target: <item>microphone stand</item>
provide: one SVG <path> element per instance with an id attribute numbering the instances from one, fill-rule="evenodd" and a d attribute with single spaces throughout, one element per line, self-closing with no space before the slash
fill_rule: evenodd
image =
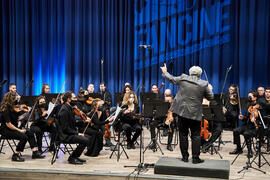
<path id="1" fill-rule="evenodd" d="M 231 69 L 232 66 L 228 67 L 230 68 L 227 68 L 224 82 L 222 87 L 222 91 L 220 95 L 220 101 L 221 99 L 223 106 L 225 104 L 224 99 L 221 98 L 223 98 L 224 90 L 227 79 L 228 74 Z"/>

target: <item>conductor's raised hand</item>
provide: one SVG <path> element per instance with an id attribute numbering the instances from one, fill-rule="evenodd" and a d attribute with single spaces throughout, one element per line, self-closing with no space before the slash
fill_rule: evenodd
<path id="1" fill-rule="evenodd" d="M 165 64 L 164 62 L 164 66 L 160 67 L 163 73 L 167 72 L 166 62 Z"/>

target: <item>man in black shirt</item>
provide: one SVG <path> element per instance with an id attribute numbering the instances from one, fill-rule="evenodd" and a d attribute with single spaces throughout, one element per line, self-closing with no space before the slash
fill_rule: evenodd
<path id="1" fill-rule="evenodd" d="M 86 160 L 79 158 L 85 148 L 89 142 L 89 136 L 86 135 L 81 133 L 78 133 L 75 126 L 75 115 L 74 115 L 72 106 L 76 105 L 75 104 L 76 98 L 74 93 L 70 91 L 69 91 L 64 94 L 63 98 L 64 104 L 61 108 L 58 115 L 59 117 L 59 123 L 61 131 L 60 133 L 59 131 L 59 138 L 63 141 L 69 143 L 77 143 L 79 144 L 75 150 L 72 153 L 68 159 L 69 164 L 84 164 L 82 163 L 87 161 Z"/>

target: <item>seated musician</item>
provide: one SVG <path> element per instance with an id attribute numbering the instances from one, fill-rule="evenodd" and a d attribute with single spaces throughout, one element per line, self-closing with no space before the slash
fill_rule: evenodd
<path id="1" fill-rule="evenodd" d="M 270 127 L 269 129 L 270 125 L 270 87 L 267 87 L 265 90 L 265 96 L 264 98 L 260 98 L 258 101 L 258 102 L 262 108 L 262 110 L 260 111 L 262 115 L 264 122 L 266 126 L 267 127 L 268 127 L 266 131 L 267 139 L 267 151 L 270 151 Z"/>
<path id="2" fill-rule="evenodd" d="M 93 140 L 88 147 L 88 149 L 85 155 L 88 156 L 94 157 L 99 155 L 100 152 L 103 148 L 103 138 L 105 131 L 105 124 L 107 124 L 114 119 L 112 117 L 108 119 L 105 111 L 104 102 L 103 100 L 93 101 L 93 110 L 88 116 L 91 120 L 91 126 L 88 126 L 88 128 L 86 132 L 87 134 L 88 132 L 92 135 L 95 134 L 95 136 L 91 138 Z"/>
<path id="3" fill-rule="evenodd" d="M 169 115 L 166 119 L 165 124 L 166 125 L 169 127 L 168 136 L 167 148 L 169 151 L 173 151 L 173 149 L 171 145 L 173 137 L 174 130 L 176 126 L 175 121 L 175 119 L 176 115 L 174 114 L 170 114 L 170 116 L 168 112 L 168 114 Z M 170 89 L 166 89 L 164 92 L 165 102 L 170 102 L 168 103 L 172 104 L 173 98 L 172 94 Z M 170 117 L 171 116 L 173 117 Z"/>
<path id="4" fill-rule="evenodd" d="M 104 104 L 103 106 L 107 116 L 109 116 L 110 112 L 111 105 L 112 101 L 112 97 L 110 92 L 106 89 L 106 86 L 104 82 L 100 83 L 100 90 L 99 94 L 100 93 L 102 97 L 103 102 L 104 100 Z M 110 126 L 108 125 L 106 125 L 106 131 L 105 135 L 107 135 L 103 138 L 105 138 L 105 142 L 104 146 L 110 147 L 112 148 L 115 146 L 112 143 L 110 137 L 111 139 L 111 135 Z"/>
<path id="5" fill-rule="evenodd" d="M 88 86 L 87 91 L 88 89 L 88 94 L 90 94 L 94 93 L 94 88 L 95 90 L 94 85 L 95 84 L 90 83 Z"/>
<path id="6" fill-rule="evenodd" d="M 56 133 L 56 129 L 54 125 L 49 123 L 49 121 L 45 118 L 47 115 L 48 105 L 47 107 L 46 101 L 44 96 L 39 96 L 37 99 L 37 104 L 34 110 L 33 117 L 33 123 L 32 123 L 30 128 L 33 133 L 35 133 L 37 141 L 38 148 L 39 152 L 43 153 L 42 152 L 42 141 L 43 133 L 46 132 L 50 132 L 50 135 L 51 139 L 50 144 L 49 151 L 54 151 L 54 145 Z"/>
<path id="7" fill-rule="evenodd" d="M 140 118 L 136 115 L 139 113 L 139 109 L 138 100 L 136 94 L 132 91 L 130 92 L 125 94 L 124 98 L 123 99 L 123 105 L 127 105 L 127 109 L 120 115 L 120 119 L 123 125 L 122 126 L 122 127 L 126 134 L 127 140 L 127 149 L 135 149 L 135 145 L 134 143 L 140 135 L 142 130 L 141 128 L 140 121 L 139 123 Z M 135 133 L 131 139 L 132 131 L 136 132 Z"/>
<path id="8" fill-rule="evenodd" d="M 238 97 L 236 93 L 233 93 L 229 95 L 229 99 L 230 98 L 223 107 L 224 118 L 225 117 L 226 119 L 227 124 L 228 122 L 228 127 L 231 129 L 237 128 L 238 126 L 238 116 L 239 112 Z"/>
<path id="9" fill-rule="evenodd" d="M 238 118 L 244 122 L 244 125 L 233 130 L 234 141 L 234 145 L 235 143 L 237 147 L 236 148 L 234 151 L 230 152 L 230 154 L 236 154 L 243 153 L 241 145 L 240 136 L 240 134 L 243 134 L 245 139 L 248 151 L 247 157 L 251 158 L 253 155 L 253 153 L 251 147 L 251 138 L 255 136 L 257 132 L 256 127 L 257 122 L 256 121 L 256 117 L 252 116 L 252 114 L 247 110 L 254 108 L 255 110 L 257 105 L 258 107 L 257 100 L 258 95 L 257 91 L 251 91 L 250 93 L 249 91 L 248 98 L 249 102 L 248 107 L 244 116 L 240 114 Z"/>
<path id="10" fill-rule="evenodd" d="M 14 109 L 14 105 L 15 105 L 17 101 L 16 97 L 16 93 L 9 92 L 4 95 L 2 102 L 1 101 L 0 111 L 2 115 L 1 134 L 3 136 L 7 138 L 19 140 L 19 143 L 17 144 L 16 151 L 12 156 L 12 161 L 24 162 L 24 158 L 21 157 L 20 153 L 23 152 L 26 143 L 29 142 L 30 146 L 32 150 L 32 159 L 43 158 L 46 156 L 42 156 L 38 150 L 36 141 L 33 133 L 28 129 L 19 129 L 18 126 L 18 121 L 22 120 L 22 111 L 18 112 Z"/>
<path id="11" fill-rule="evenodd" d="M 69 143 L 77 143 L 78 145 L 77 147 L 68 158 L 68 162 L 71 164 L 82 164 L 87 161 L 86 160 L 79 158 L 87 145 L 89 144 L 89 136 L 85 134 L 79 133 L 77 131 L 75 125 L 75 119 L 73 111 L 73 106 L 75 106 L 75 104 L 76 98 L 74 93 L 70 91 L 69 91 L 64 94 L 62 99 L 63 99 L 64 104 L 61 108 L 58 114 L 60 130 L 58 136 L 62 141 Z"/>

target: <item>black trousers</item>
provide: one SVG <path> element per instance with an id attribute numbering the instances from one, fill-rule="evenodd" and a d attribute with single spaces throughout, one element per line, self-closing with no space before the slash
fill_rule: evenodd
<path id="1" fill-rule="evenodd" d="M 218 139 L 222 132 L 222 122 L 216 121 L 214 121 L 210 122 L 214 124 L 212 126 L 211 124 L 209 125 L 214 127 L 213 128 L 211 132 L 211 136 L 207 142 L 205 143 L 207 144 L 211 144 L 213 143 Z"/>
<path id="2" fill-rule="evenodd" d="M 142 130 L 141 127 L 141 125 L 137 123 L 133 125 L 127 124 L 129 123 L 124 123 L 123 126 L 124 127 L 122 127 L 126 134 L 127 139 L 127 143 L 134 143 L 140 135 Z M 135 130 L 135 133 L 132 138 L 131 140 L 132 131 L 133 132 L 134 132 Z"/>
<path id="3" fill-rule="evenodd" d="M 237 146 L 237 148 L 241 148 L 241 144 L 240 135 L 241 134 L 244 136 L 247 146 L 249 152 L 251 149 L 251 138 L 255 136 L 256 136 L 256 129 L 253 128 L 246 125 L 244 126 L 242 126 L 235 129 L 233 131 L 234 144 L 238 145 Z"/>
<path id="4" fill-rule="evenodd" d="M 150 125 L 150 129 L 151 139 L 155 139 L 156 135 L 155 131 L 155 127 L 156 129 L 157 127 L 162 125 L 163 127 L 163 123 L 164 119 L 160 119 L 158 118 L 154 120 L 150 120 L 149 127 Z"/>
<path id="5" fill-rule="evenodd" d="M 42 150 L 42 140 L 44 132 L 50 132 L 51 137 L 50 146 L 54 146 L 53 145 L 55 141 L 56 135 L 56 129 L 52 123 L 49 127 L 48 125 L 44 123 L 45 124 L 32 124 L 30 128 L 31 132 L 33 132 L 36 136 L 38 149 L 41 150 Z"/>
<path id="6" fill-rule="evenodd" d="M 27 129 L 26 133 L 22 133 L 18 131 L 14 130 L 6 129 L 7 128 L 2 128 L 2 130 L 1 134 L 6 138 L 10 139 L 14 139 L 19 140 L 19 143 L 17 144 L 16 151 L 21 152 L 23 152 L 26 144 L 27 142 L 28 141 L 30 145 L 31 149 L 35 147 L 37 147 L 37 143 L 36 143 L 34 135 L 31 131 Z"/>
<path id="7" fill-rule="evenodd" d="M 77 158 L 75 157 L 80 157 L 80 156 L 84 150 L 85 148 L 89 143 L 89 138 L 90 138 L 89 136 L 85 134 L 84 136 L 75 135 L 71 135 L 66 138 L 65 141 L 65 142 L 70 143 L 74 143 L 79 144 L 76 149 L 72 152 L 71 157 Z"/>
<path id="8" fill-rule="evenodd" d="M 188 148 L 188 136 L 189 128 L 191 131 L 192 149 L 192 158 L 194 159 L 199 158 L 200 152 L 201 139 L 200 135 L 201 125 L 201 121 L 198 121 L 189 119 L 179 116 L 179 131 L 180 147 L 181 153 L 183 158 L 187 158 L 189 157 Z"/>
<path id="9" fill-rule="evenodd" d="M 167 144 L 170 145 L 171 145 L 173 137 L 173 136 L 175 129 L 176 124 L 175 121 L 171 122 L 170 127 L 167 125 L 164 126 L 168 128 L 168 140 Z"/>

